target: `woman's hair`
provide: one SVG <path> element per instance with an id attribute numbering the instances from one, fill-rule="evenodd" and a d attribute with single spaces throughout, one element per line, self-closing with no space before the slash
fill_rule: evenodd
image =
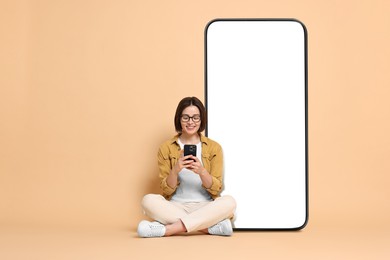
<path id="1" fill-rule="evenodd" d="M 205 129 L 207 122 L 207 116 L 205 108 L 203 104 L 198 98 L 194 97 L 186 97 L 181 100 L 178 105 L 176 111 L 174 121 L 176 132 L 181 133 L 182 131 L 181 122 L 181 118 L 183 110 L 188 107 L 192 105 L 197 107 L 199 109 L 200 113 L 200 119 L 201 117 L 200 126 L 198 132 L 199 133 L 200 133 Z"/>

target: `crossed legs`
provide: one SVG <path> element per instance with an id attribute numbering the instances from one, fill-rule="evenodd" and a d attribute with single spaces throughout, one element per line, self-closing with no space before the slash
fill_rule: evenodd
<path id="1" fill-rule="evenodd" d="M 167 201 L 163 196 L 155 194 L 149 194 L 144 196 L 142 203 L 142 207 L 146 215 L 155 220 L 165 225 L 165 236 L 168 236 L 185 232 L 200 231 L 207 233 L 208 228 L 223 220 L 231 218 L 234 214 L 236 206 L 235 200 L 230 196 L 226 195 L 218 198 L 213 201 L 198 202 L 192 203 L 183 203 L 172 201 Z"/>

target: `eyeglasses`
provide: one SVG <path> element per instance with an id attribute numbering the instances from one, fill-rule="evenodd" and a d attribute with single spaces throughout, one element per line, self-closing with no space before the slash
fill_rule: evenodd
<path id="1" fill-rule="evenodd" d="M 191 117 L 188 115 L 182 115 L 181 117 L 181 121 L 184 122 L 189 122 L 191 118 L 193 122 L 196 123 L 197 123 L 201 121 L 201 119 L 200 115 L 195 115 Z"/>

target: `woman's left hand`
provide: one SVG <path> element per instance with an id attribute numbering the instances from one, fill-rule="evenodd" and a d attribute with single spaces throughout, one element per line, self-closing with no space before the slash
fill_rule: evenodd
<path id="1" fill-rule="evenodd" d="M 201 179 L 203 186 L 208 189 L 209 188 L 211 188 L 212 184 L 212 177 L 202 165 L 199 159 L 196 157 L 192 155 L 188 158 L 194 161 L 186 168 L 188 169 L 199 175 Z"/>
<path id="2" fill-rule="evenodd" d="M 193 161 L 187 169 L 188 169 L 199 175 L 207 171 L 205 169 L 202 165 L 200 161 L 197 157 L 190 155 L 192 156 L 188 159 L 194 160 Z"/>

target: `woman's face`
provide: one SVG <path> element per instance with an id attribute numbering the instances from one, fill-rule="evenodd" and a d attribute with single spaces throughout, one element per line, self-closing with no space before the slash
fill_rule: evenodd
<path id="1" fill-rule="evenodd" d="M 200 112 L 197 106 L 189 106 L 184 109 L 182 113 L 181 120 L 182 133 L 188 135 L 192 135 L 197 134 L 198 131 L 201 123 L 199 119 L 200 117 Z M 195 121 L 193 120 L 197 121 L 199 122 L 193 122 Z M 189 121 L 188 117 L 190 117 Z"/>

